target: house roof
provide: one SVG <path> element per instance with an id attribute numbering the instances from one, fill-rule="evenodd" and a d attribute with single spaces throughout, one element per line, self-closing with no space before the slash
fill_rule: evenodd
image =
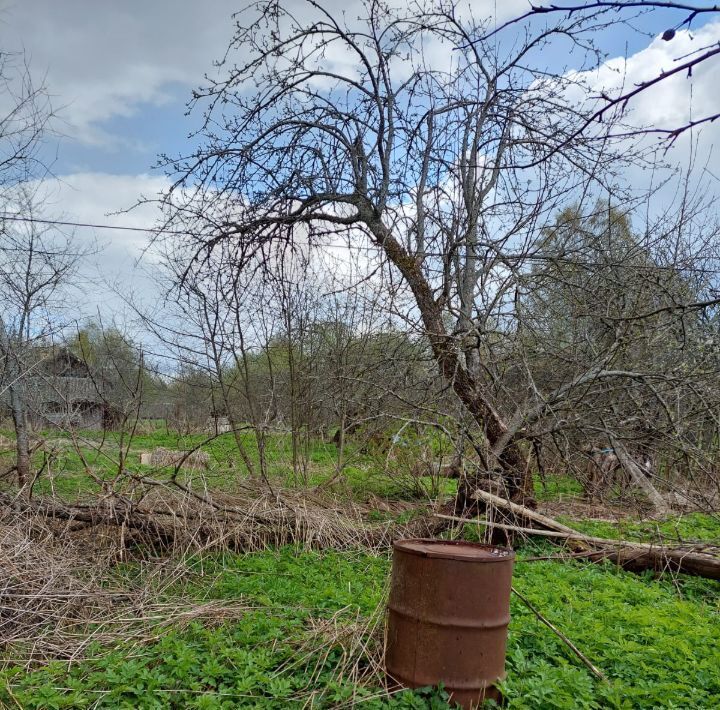
<path id="1" fill-rule="evenodd" d="M 41 410 L 44 404 L 66 404 L 70 405 L 81 402 L 99 403 L 103 401 L 102 391 L 105 381 L 101 378 L 93 378 L 86 363 L 65 347 L 40 346 L 32 348 L 32 357 L 27 359 L 34 361 L 29 371 L 22 379 L 22 389 L 27 405 L 32 409 Z M 7 401 L 9 392 L 5 392 L 1 399 Z"/>

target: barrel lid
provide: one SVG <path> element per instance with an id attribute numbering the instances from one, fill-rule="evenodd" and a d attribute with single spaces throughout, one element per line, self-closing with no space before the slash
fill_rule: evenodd
<path id="1" fill-rule="evenodd" d="M 511 549 L 478 543 L 462 541 L 452 541 L 428 539 L 405 539 L 394 542 L 394 548 L 399 551 L 426 557 L 478 562 L 496 562 L 514 559 L 515 554 Z"/>

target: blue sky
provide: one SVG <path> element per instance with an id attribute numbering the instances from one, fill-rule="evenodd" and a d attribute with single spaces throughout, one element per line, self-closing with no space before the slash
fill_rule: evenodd
<path id="1" fill-rule="evenodd" d="M 59 142 L 48 146 L 48 159 L 57 155 L 52 168 L 60 181 L 52 186 L 51 212 L 82 221 L 141 226 L 153 224 L 155 216 L 149 207 L 119 215 L 111 214 L 131 206 L 141 194 L 152 195 L 166 184 L 161 172 L 151 170 L 159 153 L 180 153 L 187 145 L 186 136 L 197 123 L 198 117 L 185 117 L 185 103 L 206 72 L 213 72 L 213 60 L 221 57 L 234 31 L 231 16 L 243 3 L 219 0 L 204 3 L 172 0 L 106 2 L 82 0 L 17 0 L 0 4 L 0 30 L 3 48 L 25 52 L 34 77 L 44 77 L 60 119 L 56 126 L 63 135 Z M 697 46 L 696 40 L 681 37 L 670 47 L 656 36 L 683 17 L 677 13 L 656 13 L 638 18 L 639 33 L 619 25 L 596 39 L 612 58 L 629 57 L 627 82 L 672 65 L 673 51 L 681 53 L 684 46 Z M 688 82 L 684 77 L 637 104 L 637 123 L 681 120 L 687 113 L 691 85 L 695 111 L 716 104 L 717 89 L 711 66 Z M 95 264 L 106 279 L 127 283 L 133 279 L 132 266 L 147 241 L 143 235 L 108 231 L 80 238 L 96 237 L 105 248 Z M 526 0 L 470 1 L 475 14 L 499 12 L 498 22 L 522 12 L 529 6 Z M 542 56 L 552 68 L 573 69 L 577 60 L 558 43 Z M 683 165 L 687 160 L 688 141 L 681 141 L 666 158 L 670 163 Z M 702 139 L 700 151 L 710 153 L 719 127 L 712 126 Z M 720 16 L 716 25 L 695 29 L 712 40 L 720 39 Z M 720 176 L 720 163 L 711 155 L 710 169 Z M 599 81 L 613 81 L 612 62 L 603 76 Z M 343 5 L 351 12 L 360 0 L 350 0 Z M 301 0 L 287 0 L 301 13 Z M 506 33 L 498 41 L 509 41 Z M 716 189 L 711 180 L 707 190 Z"/>
<path id="2" fill-rule="evenodd" d="M 185 147 L 185 137 L 198 121 L 183 114 L 192 89 L 202 82 L 204 73 L 213 71 L 212 62 L 221 56 L 233 32 L 232 13 L 244 3 L 218 0 L 205 4 L 164 0 L 147 3 L 131 0 L 116 3 L 90 2 L 83 0 L 18 0 L 0 5 L 0 27 L 4 48 L 25 49 L 35 77 L 45 76 L 61 120 L 56 126 L 64 135 L 57 148 L 56 174 L 63 175 L 87 172 L 118 174 L 140 174 L 150 171 L 159 152 L 177 152 Z M 666 12 L 643 15 L 634 23 L 641 33 L 619 25 L 597 37 L 596 41 L 611 57 L 631 55 L 646 47 L 651 36 L 658 34 L 684 15 Z M 470 3 L 479 15 L 501 6 L 501 18 L 512 16 L 529 5 L 523 0 L 499 3 L 492 1 Z M 542 57 L 553 68 L 572 67 L 577 58 L 566 56 L 564 47 L 557 42 Z M 501 42 L 510 38 L 512 30 L 500 36 Z M 289 0 L 288 4 L 300 6 L 300 2 Z"/>

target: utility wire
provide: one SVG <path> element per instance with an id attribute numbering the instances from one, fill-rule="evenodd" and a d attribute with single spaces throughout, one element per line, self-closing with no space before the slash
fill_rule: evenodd
<path id="1" fill-rule="evenodd" d="M 99 223 L 69 221 L 28 217 L 6 213 L 0 215 L 0 220 L 68 227 L 125 231 L 139 233 L 164 234 L 178 236 L 206 237 L 209 235 L 189 230 L 171 230 L 161 227 L 137 227 L 126 225 L 115 225 Z M 548 255 L 548 256 L 524 254 L 505 254 L 497 258 L 498 263 L 513 261 L 552 262 L 586 267 L 627 268 L 638 270 L 662 270 L 683 271 L 690 267 L 666 265 L 668 266 L 648 264 L 629 264 L 618 262 L 589 262 Z M 346 249 L 352 251 L 382 251 L 382 245 L 370 243 L 363 246 L 347 244 L 328 244 L 326 248 L 335 249 Z M 707 274 L 720 274 L 720 269 L 696 268 L 695 271 Z M 425 252 L 424 256 L 440 258 L 446 258 L 448 253 L 436 252 Z"/>
<path id="2" fill-rule="evenodd" d="M 61 226 L 128 231 L 145 233 L 149 232 L 158 233 L 164 233 L 180 235 L 186 235 L 190 232 L 176 231 L 168 231 L 159 227 L 136 227 L 125 225 L 117 225 L 94 223 L 56 220 L 19 216 L 21 215 L 1 214 L 0 219 L 4 220 L 28 223 L 36 223 L 57 226 Z"/>

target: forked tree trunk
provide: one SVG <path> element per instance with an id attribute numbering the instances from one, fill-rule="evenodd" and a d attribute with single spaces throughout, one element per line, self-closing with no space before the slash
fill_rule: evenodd
<path id="1" fill-rule="evenodd" d="M 442 305 L 437 299 L 417 260 L 408 254 L 387 228 L 369 203 L 361 202 L 357 205 L 360 216 L 367 225 L 391 262 L 399 269 L 413 293 L 435 359 L 441 374 L 480 427 L 491 447 L 506 438 L 507 426 L 493 406 L 481 383 L 476 380 L 461 360 L 457 343 L 448 333 L 444 323 Z M 534 505 L 532 480 L 527 458 L 516 442 L 509 440 L 497 457 L 504 490 L 508 498 L 530 506 Z M 470 511 L 479 504 L 470 497 L 483 478 L 481 474 L 462 483 L 458 496 L 459 512 Z"/>

